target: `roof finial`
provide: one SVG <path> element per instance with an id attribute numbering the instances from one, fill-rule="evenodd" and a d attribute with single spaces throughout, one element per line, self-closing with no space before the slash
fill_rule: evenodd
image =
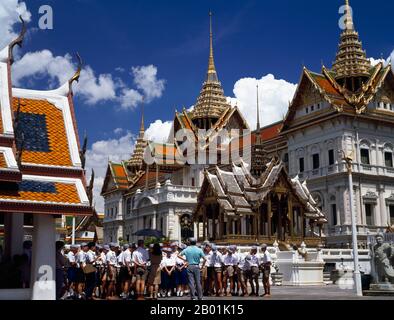
<path id="1" fill-rule="evenodd" d="M 144 102 L 143 98 L 142 101 L 141 116 L 140 133 L 140 138 L 143 138 L 145 130 L 144 129 Z"/>
<path id="2" fill-rule="evenodd" d="M 78 65 L 77 70 L 70 80 L 68 81 L 69 83 L 70 91 L 72 87 L 72 84 L 74 81 L 79 82 L 80 74 L 81 76 L 82 66 L 82 60 L 78 52 L 77 51 L 76 56 L 78 61 Z"/>
<path id="3" fill-rule="evenodd" d="M 256 86 L 257 96 L 257 131 L 260 131 L 260 118 L 259 101 L 259 86 L 257 82 Z"/>
<path id="4" fill-rule="evenodd" d="M 354 30 L 354 25 L 352 15 L 352 8 L 350 7 L 349 0 L 345 0 L 346 12 L 346 19 L 345 26 L 346 30 Z"/>
<path id="5" fill-rule="evenodd" d="M 217 79 L 216 75 L 216 71 L 214 62 L 213 47 L 213 40 L 212 21 L 212 13 L 210 10 L 209 14 L 210 20 L 210 50 L 209 55 L 208 74 L 208 80 L 213 80 Z M 210 76 L 214 74 L 214 78 L 211 77 L 213 76 Z"/>
<path id="6" fill-rule="evenodd" d="M 20 14 L 19 18 L 22 24 L 22 27 L 20 33 L 17 38 L 10 43 L 9 48 L 9 60 L 11 65 L 13 64 L 14 60 L 13 52 L 13 48 L 17 45 L 20 47 L 22 47 L 23 40 L 26 33 L 26 25 L 21 15 Z"/>

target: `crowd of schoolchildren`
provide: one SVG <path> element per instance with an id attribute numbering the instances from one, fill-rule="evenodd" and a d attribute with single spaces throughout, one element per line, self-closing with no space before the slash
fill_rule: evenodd
<path id="1" fill-rule="evenodd" d="M 236 246 L 218 247 L 214 244 L 207 242 L 198 245 L 192 238 L 188 246 L 182 243 L 174 242 L 168 245 L 156 243 L 146 248 L 143 239 L 136 243 L 120 246 L 115 243 L 101 246 L 92 242 L 68 246 L 60 241 L 56 243 L 56 273 L 57 299 L 135 299 L 139 300 L 175 297 L 181 297 L 189 294 L 192 299 L 202 299 L 203 295 L 220 297 L 229 296 L 259 296 L 260 292 L 259 278 L 261 273 L 264 292 L 261 296 L 270 297 L 269 277 L 271 266 L 271 257 L 264 243 L 260 249 L 254 245 L 248 253 L 241 253 Z"/>

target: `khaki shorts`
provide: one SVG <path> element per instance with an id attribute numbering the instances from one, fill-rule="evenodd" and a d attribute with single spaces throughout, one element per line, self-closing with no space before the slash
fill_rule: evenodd
<path id="1" fill-rule="evenodd" d="M 215 274 L 216 273 L 222 273 L 223 269 L 222 271 L 222 267 L 214 267 Z"/>
<path id="2" fill-rule="evenodd" d="M 115 281 L 116 279 L 117 274 L 116 273 L 116 268 L 114 266 L 110 266 L 107 268 L 106 275 L 106 280 L 109 281 Z"/>
<path id="3" fill-rule="evenodd" d="M 235 272 L 235 270 L 233 266 L 225 266 L 224 272 L 224 276 L 227 277 L 233 277 Z"/>
<path id="4" fill-rule="evenodd" d="M 258 277 L 260 272 L 259 267 L 255 267 L 255 266 L 251 268 L 250 273 L 251 277 Z"/>
<path id="5" fill-rule="evenodd" d="M 148 272 L 146 268 L 138 267 L 136 268 L 136 272 L 135 274 L 137 282 L 139 280 L 146 281 L 148 274 Z"/>

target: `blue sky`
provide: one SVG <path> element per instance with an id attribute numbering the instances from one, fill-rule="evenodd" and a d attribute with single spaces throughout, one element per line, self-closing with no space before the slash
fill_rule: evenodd
<path id="1" fill-rule="evenodd" d="M 129 1 L 67 0 L 31 0 L 25 2 L 32 16 L 29 28 L 37 28 L 38 8 L 45 3 L 51 5 L 54 13 L 54 30 L 37 30 L 32 33 L 24 47 L 23 52 L 47 49 L 60 56 L 78 51 L 87 65 L 91 66 L 95 73 L 111 74 L 122 79 L 127 84 L 131 84 L 132 78 L 128 72 L 132 66 L 148 65 L 152 64 L 158 68 L 158 78 L 165 79 L 165 89 L 160 98 L 153 101 L 145 107 L 147 124 L 157 119 L 172 120 L 174 109 L 194 104 L 206 71 L 208 51 L 208 11 L 212 10 L 214 14 L 215 57 L 217 69 L 226 94 L 232 97 L 234 84 L 238 79 L 245 77 L 259 78 L 269 73 L 293 83 L 298 83 L 302 64 L 314 70 L 320 71 L 321 61 L 330 66 L 335 54 L 340 32 L 338 25 L 338 9 L 344 0 L 326 1 L 293 1 L 289 0 L 277 1 L 240 0 L 190 1 L 138 0 Z M 385 18 L 382 13 L 394 11 L 393 1 L 375 0 L 371 11 L 371 2 L 352 0 L 356 26 L 368 55 L 378 58 L 383 54 L 385 58 L 392 52 L 394 44 L 391 36 L 392 22 L 389 17 Z M 76 108 L 79 130 L 88 132 L 90 143 L 107 137 L 116 128 L 124 128 L 134 132 L 138 131 L 140 108 L 118 111 L 117 102 L 100 102 L 95 105 L 87 105 L 76 95 Z M 118 66 L 128 71 L 122 73 L 115 71 Z M 42 82 L 37 81 L 31 87 L 42 87 Z"/>
<path id="2" fill-rule="evenodd" d="M 130 156 L 134 143 L 132 133 L 138 133 L 141 110 L 140 97 L 146 96 L 145 121 L 151 139 L 165 138 L 174 116 L 174 110 L 192 106 L 196 100 L 207 70 L 209 38 L 209 11 L 213 11 L 214 47 L 216 67 L 226 95 L 231 98 L 231 104 L 236 103 L 253 129 L 255 122 L 256 82 L 260 87 L 261 123 L 265 125 L 282 118 L 294 93 L 304 65 L 314 71 L 320 71 L 322 62 L 329 68 L 335 58 L 340 32 L 338 22 L 341 16 L 338 12 L 345 0 L 316 1 L 264 0 L 127 0 L 107 1 L 89 0 L 0 0 L 0 44 L 5 47 L 19 31 L 16 8 L 18 2 L 29 21 L 29 32 L 12 72 L 14 85 L 35 89 L 53 88 L 68 80 L 77 66 L 71 55 L 78 51 L 84 60 L 84 69 L 80 83 L 75 86 L 75 106 L 80 137 L 86 131 L 89 138 L 87 170 L 94 168 L 96 173 L 95 193 L 98 210 L 102 210 L 103 202 L 99 195 L 108 160 L 119 161 Z M 366 1 L 349 0 L 354 12 L 354 22 L 368 56 L 376 59 L 394 57 L 393 24 L 390 14 L 394 11 L 394 2 L 385 0 Z M 41 5 L 49 5 L 53 8 L 54 30 L 38 29 L 39 9 Z"/>

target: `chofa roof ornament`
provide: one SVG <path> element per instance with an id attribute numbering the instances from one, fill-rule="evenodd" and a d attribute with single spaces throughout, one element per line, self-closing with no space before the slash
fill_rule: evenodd
<path id="1" fill-rule="evenodd" d="M 19 16 L 19 18 L 22 24 L 22 28 L 20 33 L 18 37 L 10 43 L 8 50 L 10 64 L 13 64 L 14 60 L 13 53 L 13 48 L 17 45 L 20 47 L 22 47 L 23 40 L 26 33 L 26 26 L 25 22 L 22 17 L 23 16 Z"/>
<path id="2" fill-rule="evenodd" d="M 78 62 L 78 66 L 77 70 L 73 76 L 72 76 L 68 82 L 69 84 L 70 91 L 72 91 L 72 84 L 74 81 L 79 82 L 80 74 L 81 76 L 82 67 L 83 63 L 81 58 L 79 54 L 80 53 L 76 53 L 76 55 Z"/>

